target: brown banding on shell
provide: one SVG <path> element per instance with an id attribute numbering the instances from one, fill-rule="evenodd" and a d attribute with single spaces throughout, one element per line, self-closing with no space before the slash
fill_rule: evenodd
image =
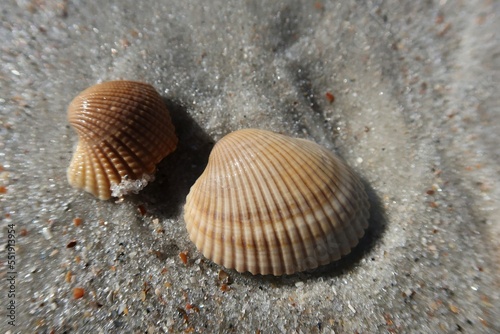
<path id="1" fill-rule="evenodd" d="M 129 81 L 109 81 L 89 87 L 72 100 L 68 109 L 68 121 L 78 134 L 79 140 L 67 173 L 69 183 L 74 187 L 83 189 L 101 199 L 108 199 L 112 196 L 120 196 L 132 191 L 136 192 L 144 187 L 153 177 L 157 163 L 176 149 L 178 139 L 168 111 L 161 97 L 151 85 L 145 83 Z"/>
<path id="2" fill-rule="evenodd" d="M 369 203 L 363 184 L 350 168 L 331 152 L 317 144 L 306 140 L 293 138 L 267 131 L 252 129 L 247 129 L 234 132 L 226 136 L 215 145 L 210 155 L 206 169 L 192 187 L 187 197 L 184 216 L 189 236 L 204 256 L 228 268 L 233 268 L 240 272 L 248 271 L 254 274 L 271 274 L 275 275 L 290 274 L 311 269 L 332 262 L 349 253 L 358 243 L 368 225 Z"/>

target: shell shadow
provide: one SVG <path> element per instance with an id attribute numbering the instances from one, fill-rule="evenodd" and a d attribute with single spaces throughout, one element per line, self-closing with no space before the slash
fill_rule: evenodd
<path id="1" fill-rule="evenodd" d="M 204 170 L 207 164 L 209 155 L 214 143 L 213 139 L 205 132 L 187 112 L 185 107 L 178 103 L 164 98 L 164 101 L 168 108 L 179 139 L 177 149 L 158 164 L 154 182 L 150 184 L 137 195 L 131 198 L 136 204 L 146 205 L 147 212 L 166 218 L 172 218 L 178 216 L 182 209 L 182 205 L 191 187 Z"/>
<path id="2" fill-rule="evenodd" d="M 337 277 L 346 274 L 355 268 L 363 258 L 366 258 L 385 232 L 387 224 L 386 215 L 382 205 L 380 199 L 372 187 L 363 178 L 362 180 L 370 202 L 370 211 L 369 225 L 364 235 L 360 240 L 357 246 L 347 255 L 338 260 L 326 265 L 321 266 L 313 270 L 289 275 L 285 275 L 276 277 L 271 275 L 253 275 L 249 273 L 241 274 L 249 280 L 255 279 L 259 280 L 261 284 L 267 284 L 280 286 L 288 285 L 292 285 L 300 281 L 314 280 L 320 278 Z M 376 259 L 370 258 L 374 261 Z"/>

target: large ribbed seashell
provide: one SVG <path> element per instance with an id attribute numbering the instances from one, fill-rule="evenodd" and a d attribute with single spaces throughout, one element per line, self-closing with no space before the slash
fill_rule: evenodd
<path id="1" fill-rule="evenodd" d="M 168 111 L 161 97 L 151 85 L 139 82 L 127 81 L 111 81 L 92 86 L 80 93 L 70 104 L 68 110 L 68 121 L 78 133 L 79 141 L 67 172 L 69 183 L 76 188 L 81 188 L 101 199 L 108 199 L 112 196 L 120 196 L 129 192 L 136 192 L 144 187 L 152 179 L 157 163 L 176 148 L 178 140 Z"/>
<path id="2" fill-rule="evenodd" d="M 363 235 L 368 225 L 369 203 L 363 184 L 350 168 L 328 150 L 313 142 L 289 137 L 271 132 L 253 129 L 247 129 L 234 132 L 226 136 L 215 145 L 210 155 L 206 169 L 192 187 L 187 197 L 184 217 L 190 237 L 204 256 L 228 268 L 233 268 L 240 272 L 248 271 L 254 274 L 265 274 L 282 275 L 312 269 L 335 260 L 349 253 Z"/>

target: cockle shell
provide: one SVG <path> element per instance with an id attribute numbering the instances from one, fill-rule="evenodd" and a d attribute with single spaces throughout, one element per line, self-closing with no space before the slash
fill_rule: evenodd
<path id="1" fill-rule="evenodd" d="M 186 199 L 184 216 L 190 238 L 205 257 L 228 268 L 233 268 L 240 272 L 248 271 L 254 274 L 271 274 L 275 275 L 290 274 L 315 268 L 333 261 L 349 253 L 363 235 L 368 225 L 369 203 L 363 184 L 350 168 L 328 150 L 313 142 L 255 129 L 247 129 L 234 132 L 224 137 L 213 147 L 206 169 L 192 187 Z"/>
<path id="2" fill-rule="evenodd" d="M 158 162 L 176 149 L 178 139 L 167 108 L 161 97 L 151 85 L 145 83 L 129 81 L 109 81 L 89 87 L 72 100 L 68 109 L 68 121 L 78 134 L 79 140 L 67 172 L 68 181 L 74 187 L 83 189 L 101 199 L 108 199 L 112 196 L 119 196 L 131 191 L 137 192 L 151 181 Z"/>

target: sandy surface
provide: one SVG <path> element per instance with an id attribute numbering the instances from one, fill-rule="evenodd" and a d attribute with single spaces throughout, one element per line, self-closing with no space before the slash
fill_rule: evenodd
<path id="1" fill-rule="evenodd" d="M 171 332 L 298 333 L 490 333 L 500 332 L 499 240 L 500 232 L 500 104 L 498 99 L 500 8 L 499 1 L 287 1 L 254 3 L 250 1 L 93 1 L 3 1 L 0 7 L 0 196 L 2 224 L 0 231 L 1 331 L 12 333 L 159 333 Z M 343 260 L 312 272 L 277 278 L 242 274 L 226 269 L 230 285 L 219 275 L 222 268 L 203 258 L 188 238 L 181 212 L 188 190 L 204 168 L 213 143 L 232 130 L 256 127 L 314 140 L 342 156 L 366 182 L 372 202 L 370 228 L 358 248 Z M 65 174 L 77 136 L 66 122 L 66 108 L 72 98 L 89 85 L 112 79 L 142 80 L 155 86 L 170 107 L 180 140 L 177 151 L 160 163 L 156 181 L 138 195 L 128 196 L 122 201 L 101 201 L 68 185 Z M 12 223 L 15 230 L 15 267 L 8 268 L 8 229 Z M 8 304 L 15 301 L 15 327 L 8 324 Z M 15 270 L 15 297 L 8 297 L 10 273 Z M 84 298 L 75 299 L 72 294 L 77 286 L 85 290 Z M 180 260 L 179 252 L 188 252 L 187 265 Z M 331 104 L 325 95 L 328 91 L 336 97 Z M 78 227 L 72 222 L 76 218 L 83 220 Z"/>

